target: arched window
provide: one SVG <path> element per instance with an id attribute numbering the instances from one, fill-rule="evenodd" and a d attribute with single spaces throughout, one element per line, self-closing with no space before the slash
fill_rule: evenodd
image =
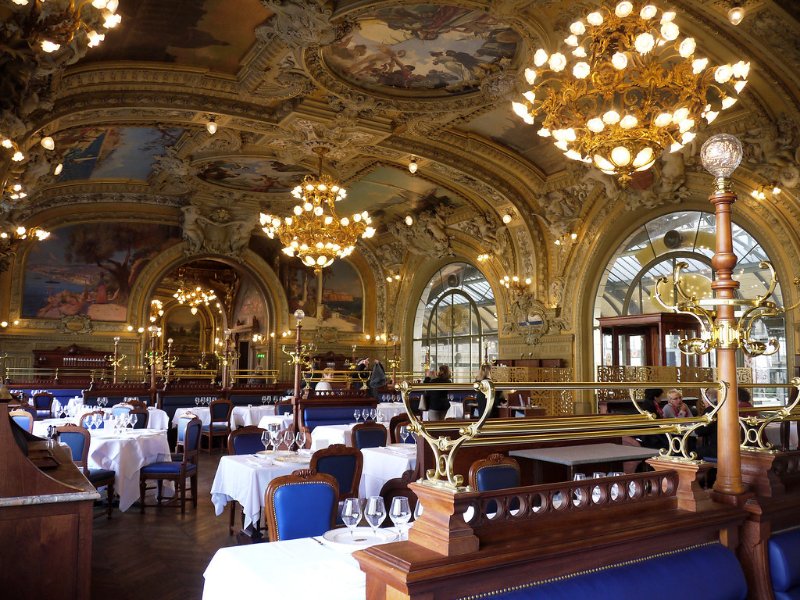
<path id="1" fill-rule="evenodd" d="M 695 211 L 667 214 L 648 222 L 635 232 L 621 245 L 606 267 L 596 298 L 595 309 L 595 365 L 624 365 L 643 366 L 640 336 L 633 335 L 623 343 L 617 342 L 617 352 L 625 355 L 614 356 L 609 338 L 600 333 L 598 318 L 668 312 L 655 299 L 654 291 L 657 280 L 664 276 L 668 282 L 660 288 L 662 297 L 670 303 L 673 297 L 672 276 L 675 263 L 682 262 L 689 264 L 683 273 L 684 287 L 701 299 L 712 297 L 711 283 L 715 275 L 711 264 L 715 243 L 715 216 L 709 213 Z M 769 272 L 761 268 L 759 263 L 770 259 L 755 238 L 740 226 L 733 224 L 733 245 L 738 261 L 733 277 L 740 282 L 739 297 L 750 298 L 765 294 L 769 282 Z M 777 338 L 782 348 L 775 355 L 750 358 L 737 352 L 738 365 L 752 367 L 753 382 L 784 383 L 787 375 L 785 319 L 781 316 L 758 322 L 754 332 L 756 339 Z M 667 365 L 683 365 L 676 342 L 681 335 L 667 335 L 666 347 Z M 714 354 L 710 353 L 691 366 L 714 366 Z M 781 289 L 778 285 L 771 299 L 782 307 Z"/>
<path id="2" fill-rule="evenodd" d="M 454 381 L 471 381 L 487 353 L 489 359 L 496 357 L 498 334 L 497 313 L 493 291 L 487 280 L 478 269 L 467 263 L 451 263 L 440 269 L 429 282 L 422 294 L 414 322 L 413 343 L 414 370 L 420 370 L 427 361 L 432 368 L 447 364 L 454 373 Z"/>

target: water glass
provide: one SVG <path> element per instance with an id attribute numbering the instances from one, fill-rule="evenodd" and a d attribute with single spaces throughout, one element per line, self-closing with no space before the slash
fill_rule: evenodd
<path id="1" fill-rule="evenodd" d="M 400 436 L 403 443 L 405 443 L 408 438 L 409 434 L 408 427 L 404 425 L 400 427 Z"/>
<path id="2" fill-rule="evenodd" d="M 358 423 L 361 416 L 361 410 L 359 409 L 355 409 L 353 415 L 354 413 L 354 417 L 357 424 Z"/>
<path id="3" fill-rule="evenodd" d="M 361 506 L 360 499 L 351 497 L 345 499 L 342 505 L 341 516 L 342 522 L 349 528 L 352 537 L 354 537 L 354 529 L 358 524 L 361 519 Z"/>
<path id="4" fill-rule="evenodd" d="M 294 434 L 290 429 L 286 429 L 283 434 L 283 440 L 286 446 L 288 452 L 290 451 L 295 438 Z"/>
<path id="5" fill-rule="evenodd" d="M 281 442 L 281 433 L 279 429 L 272 429 L 270 432 L 271 442 L 272 440 L 273 451 L 277 452 Z"/>
<path id="6" fill-rule="evenodd" d="M 373 409 L 370 409 L 370 418 L 374 423 L 377 419 L 377 411 L 375 408 L 371 408 Z"/>
<path id="7" fill-rule="evenodd" d="M 367 500 L 366 509 L 365 507 L 364 515 L 373 532 L 373 535 L 377 535 L 377 530 L 383 522 L 387 514 L 384 502 L 382 496 L 370 496 Z"/>
<path id="8" fill-rule="evenodd" d="M 404 539 L 404 532 L 407 538 L 407 525 L 411 517 L 411 511 L 407 497 L 402 496 L 393 497 L 390 508 L 389 515 L 392 522 L 398 531 L 399 539 Z"/>
<path id="9" fill-rule="evenodd" d="M 298 450 L 305 448 L 306 438 L 306 434 L 303 430 L 298 430 L 295 436 L 295 441 L 297 445 Z"/>
<path id="10" fill-rule="evenodd" d="M 268 449 L 270 444 L 270 433 L 266 430 L 262 433 L 261 437 L 261 441 L 264 447 L 265 451 L 265 453 Z"/>

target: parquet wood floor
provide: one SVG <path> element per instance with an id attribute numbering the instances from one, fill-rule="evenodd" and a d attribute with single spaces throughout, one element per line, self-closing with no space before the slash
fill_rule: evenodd
<path id="1" fill-rule="evenodd" d="M 179 508 L 146 508 L 145 515 L 141 514 L 136 504 L 123 514 L 115 509 L 110 521 L 104 515 L 95 517 L 93 526 L 92 597 L 97 600 L 199 600 L 202 595 L 204 571 L 212 557 L 219 548 L 236 544 L 236 538 L 228 535 L 228 512 L 216 518 L 211 502 L 210 489 L 220 457 L 219 453 L 211 455 L 200 453 L 198 509 L 194 510 L 188 502 L 186 515 L 181 517 Z"/>

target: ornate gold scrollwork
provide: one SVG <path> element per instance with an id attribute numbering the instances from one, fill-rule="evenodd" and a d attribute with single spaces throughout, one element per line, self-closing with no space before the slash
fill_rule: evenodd
<path id="1" fill-rule="evenodd" d="M 769 425 L 787 420 L 800 420 L 800 415 L 794 412 L 800 403 L 800 378 L 793 378 L 790 383 L 797 393 L 794 401 L 786 407 L 760 407 L 752 409 L 739 409 L 746 414 L 740 414 L 739 421 L 743 434 L 743 440 L 740 447 L 744 450 L 767 452 L 775 452 L 773 444 L 766 439 L 766 430 Z"/>

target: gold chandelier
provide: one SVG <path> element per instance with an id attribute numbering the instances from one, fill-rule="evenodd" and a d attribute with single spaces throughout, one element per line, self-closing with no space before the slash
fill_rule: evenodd
<path id="1" fill-rule="evenodd" d="M 305 265 L 318 271 L 331 265 L 336 258 L 344 258 L 351 254 L 359 237 L 371 238 L 376 231 L 371 225 L 372 220 L 367 211 L 339 218 L 335 210 L 335 203 L 346 197 L 346 190 L 330 177 L 321 173 L 321 165 L 324 149 L 318 149 L 320 164 L 320 174 L 316 176 L 308 175 L 304 177 L 302 184 L 294 188 L 292 195 L 302 203 L 293 207 L 293 215 L 282 218 L 261 212 L 260 219 L 263 230 L 271 240 L 277 235 L 283 246 L 283 252 L 289 256 L 298 256 Z"/>
<path id="2" fill-rule="evenodd" d="M 622 184 L 626 184 L 634 172 L 649 169 L 663 151 L 677 151 L 694 139 L 701 117 L 711 124 L 721 111 L 733 106 L 745 85 L 750 65 L 744 61 L 715 67 L 697 53 L 695 38 L 681 36 L 673 11 L 662 11 L 652 4 L 645 4 L 637 11 L 633 3 L 626 0 L 618 3 L 614 9 L 602 7 L 573 23 L 561 49 L 553 54 L 539 48 L 534 55 L 534 66 L 525 70 L 525 78 L 531 87 L 520 102 L 512 102 L 513 111 L 530 125 L 537 115 L 543 116 L 539 136 L 554 138 L 556 146 L 569 158 L 592 164 L 605 173 L 617 176 Z"/>
<path id="3" fill-rule="evenodd" d="M 180 279 L 177 291 L 172 296 L 181 304 L 189 305 L 192 315 L 196 315 L 201 304 L 207 306 L 218 298 L 212 289 L 204 289 L 201 285 L 186 286 L 182 278 Z"/>
<path id="4" fill-rule="evenodd" d="M 25 240 L 43 241 L 49 237 L 50 232 L 37 227 L 27 228 L 23 226 L 7 225 L 0 224 L 0 272 L 4 271 L 8 268 L 11 256 L 15 255 L 20 243 Z"/>

